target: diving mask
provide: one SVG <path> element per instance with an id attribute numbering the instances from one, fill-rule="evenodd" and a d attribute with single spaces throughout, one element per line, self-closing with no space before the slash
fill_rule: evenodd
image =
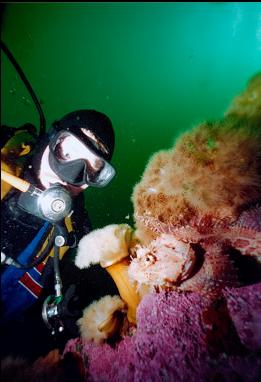
<path id="1" fill-rule="evenodd" d="M 75 134 L 67 130 L 61 130 L 52 138 L 49 144 L 50 153 L 49 154 L 49 164 L 53 171 L 64 181 L 75 186 L 90 185 L 96 187 L 103 187 L 107 185 L 115 175 L 115 170 L 101 155 L 106 149 L 103 144 L 93 137 L 87 135 L 88 130 L 81 129 L 81 134 L 79 139 L 79 133 Z"/>

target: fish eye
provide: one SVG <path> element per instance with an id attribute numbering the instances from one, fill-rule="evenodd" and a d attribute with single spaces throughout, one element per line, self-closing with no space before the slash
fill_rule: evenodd
<path id="1" fill-rule="evenodd" d="M 154 264 L 157 260 L 157 257 L 153 254 L 151 253 L 147 255 L 146 256 L 144 260 L 146 264 L 146 265 L 150 265 Z"/>

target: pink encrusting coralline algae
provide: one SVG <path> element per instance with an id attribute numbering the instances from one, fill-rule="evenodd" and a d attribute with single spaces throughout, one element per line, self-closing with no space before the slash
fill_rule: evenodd
<path id="1" fill-rule="evenodd" d="M 257 284 L 244 287 L 245 288 L 237 288 L 225 289 L 223 292 L 227 302 L 228 310 L 241 341 L 249 350 L 261 350 L 261 284 Z"/>
<path id="2" fill-rule="evenodd" d="M 237 288 L 225 288 L 224 297 L 214 303 L 207 297 L 194 292 L 163 291 L 146 295 L 139 306 L 137 316 L 137 331 L 132 337 L 125 336 L 114 348 L 108 344 L 99 345 L 78 339 L 70 340 L 65 348 L 65 352 L 77 352 L 82 356 L 86 370 L 86 381 L 175 381 L 179 382 L 196 381 L 236 381 L 257 382 L 260 376 L 261 364 L 261 359 L 257 352 L 261 350 L 261 329 L 260 325 L 261 309 L 261 282 L 250 286 Z"/>

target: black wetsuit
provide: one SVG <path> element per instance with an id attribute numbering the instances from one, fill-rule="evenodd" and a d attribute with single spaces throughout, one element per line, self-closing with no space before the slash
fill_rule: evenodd
<path id="1" fill-rule="evenodd" d="M 64 317 L 65 331 L 57 337 L 53 337 L 50 330 L 44 324 L 41 313 L 43 304 L 47 296 L 54 295 L 53 258 L 49 258 L 46 265 L 35 269 L 25 270 L 12 279 L 13 273 L 18 271 L 14 266 L 1 265 L 1 281 L 2 285 L 1 292 L 1 355 L 16 354 L 28 357 L 32 360 L 56 347 L 62 348 L 68 339 L 78 336 L 78 328 L 76 322 L 81 315 L 82 310 L 92 302 L 107 294 L 118 294 L 117 288 L 108 273 L 98 265 L 82 270 L 76 267 L 74 263 L 75 249 L 70 249 L 65 254 L 60 262 L 60 268 L 63 287 L 62 292 L 65 296 L 71 285 L 75 285 L 75 298 L 71 298 L 68 310 L 73 314 Z M 39 218 L 28 213 L 19 207 L 20 192 L 12 189 L 2 201 L 1 226 L 1 251 L 17 260 L 23 251 L 37 236 L 42 229 L 43 233 L 35 249 L 27 259 L 32 260 L 52 229 L 52 225 Z M 74 212 L 71 218 L 72 225 L 78 241 L 91 230 L 90 222 L 84 206 L 84 196 L 81 194 L 73 199 L 73 208 Z M 29 169 L 22 177 L 35 184 L 34 176 Z M 28 289 L 36 278 L 32 288 L 34 295 Z M 11 306 L 11 313 L 6 317 L 6 313 Z M 8 278 L 4 275 L 9 272 Z M 7 282 L 4 280 L 12 280 Z"/>

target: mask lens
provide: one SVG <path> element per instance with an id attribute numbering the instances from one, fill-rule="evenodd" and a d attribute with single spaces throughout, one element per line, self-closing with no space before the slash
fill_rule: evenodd
<path id="1" fill-rule="evenodd" d="M 61 133 L 53 145 L 53 151 L 55 155 L 60 162 L 68 162 L 73 161 L 79 159 L 93 159 L 94 155 L 88 148 L 88 147 L 81 142 L 78 138 L 69 133 Z"/>
<path id="2" fill-rule="evenodd" d="M 87 174 L 87 183 L 94 186 L 99 187 L 103 187 L 107 185 L 112 179 L 115 175 L 115 170 L 108 162 L 104 161 L 104 165 L 102 169 L 91 176 L 90 175 L 90 174 L 87 169 L 86 176 Z"/>

